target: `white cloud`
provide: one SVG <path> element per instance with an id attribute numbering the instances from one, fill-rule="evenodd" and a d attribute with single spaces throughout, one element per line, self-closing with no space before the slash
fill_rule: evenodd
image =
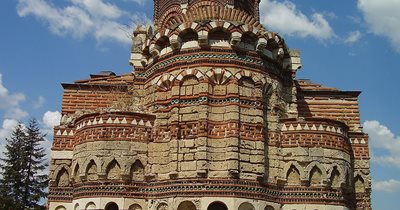
<path id="1" fill-rule="evenodd" d="M 400 15 L 399 11 L 400 5 L 400 1 L 396 0 L 358 0 L 358 8 L 362 11 L 365 20 L 368 26 L 372 33 L 383 36 L 389 39 L 394 49 L 400 52 Z"/>
<path id="2" fill-rule="evenodd" d="M 127 1 L 135 2 L 140 5 L 144 5 L 147 0 L 124 0 Z"/>
<path id="3" fill-rule="evenodd" d="M 389 193 L 400 192 L 400 181 L 391 179 L 387 181 L 379 181 L 373 182 L 373 189 L 380 192 L 387 192 Z"/>
<path id="4" fill-rule="evenodd" d="M 48 111 L 43 115 L 42 119 L 43 125 L 43 129 L 42 127 L 43 133 L 44 133 L 50 137 L 53 135 L 53 131 L 54 127 L 60 125 L 61 117 L 61 113 L 57 111 L 53 112 L 52 111 Z"/>
<path id="5" fill-rule="evenodd" d="M 54 128 L 56 126 L 60 125 L 61 115 L 61 113 L 57 111 L 53 112 L 51 111 L 47 111 L 43 116 L 42 121 L 43 119 L 44 126 L 50 128 Z"/>
<path id="6" fill-rule="evenodd" d="M 309 37 L 313 37 L 320 40 L 327 40 L 335 36 L 334 32 L 329 23 L 325 18 L 325 16 L 321 13 L 313 13 L 310 18 L 297 9 L 295 4 L 289 1 L 280 2 L 273 0 L 265 0 L 260 3 L 261 18 L 261 22 L 265 25 L 270 28 L 286 35 L 292 36 Z"/>
<path id="7" fill-rule="evenodd" d="M 350 32 L 347 37 L 344 41 L 344 42 L 348 44 L 352 44 L 357 42 L 361 39 L 362 35 L 360 31 L 357 30 L 357 31 Z"/>
<path id="8" fill-rule="evenodd" d="M 8 118 L 15 119 L 19 120 L 29 115 L 29 114 L 20 108 L 20 103 L 24 101 L 25 101 L 26 97 L 24 94 L 20 93 L 10 93 L 8 89 L 3 85 L 2 75 L 0 72 L 0 109 L 4 110 L 5 112 L 5 116 L 3 117 Z"/>
<path id="9" fill-rule="evenodd" d="M 50 31 L 58 35 L 64 36 L 69 35 L 75 38 L 81 38 L 89 36 L 93 36 L 99 42 L 110 40 L 122 43 L 130 43 L 131 41 L 127 35 L 127 31 L 131 32 L 132 28 L 127 29 L 127 26 L 120 23 L 125 20 L 135 20 L 138 22 L 128 23 L 135 25 L 138 23 L 146 24 L 151 21 L 144 15 L 131 15 L 127 12 L 122 10 L 115 5 L 104 1 L 105 0 L 69 0 L 69 5 L 64 7 L 57 6 L 48 1 L 42 0 L 30 1 L 32 0 L 18 0 L 17 13 L 21 17 L 33 16 L 41 20 L 48 25 Z"/>
<path id="10" fill-rule="evenodd" d="M 372 157 L 372 161 L 376 162 L 379 164 L 384 165 L 395 166 L 400 167 L 400 136 L 395 136 L 386 126 L 382 125 L 377 121 L 367 121 L 363 124 L 364 128 L 364 132 L 368 133 L 370 140 L 370 144 L 371 148 L 381 149 L 385 151 L 386 156 L 382 156 L 375 154 Z"/>
<path id="11" fill-rule="evenodd" d="M 43 107 L 44 104 L 46 100 L 45 99 L 43 96 L 39 96 L 36 100 L 36 101 L 33 102 L 33 107 L 34 109 L 38 109 L 42 107 Z"/>

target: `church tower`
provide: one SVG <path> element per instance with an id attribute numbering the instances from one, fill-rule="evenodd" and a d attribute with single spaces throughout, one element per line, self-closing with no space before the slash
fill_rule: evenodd
<path id="1" fill-rule="evenodd" d="M 133 31 L 131 54 L 129 62 L 133 69 L 131 73 L 116 75 L 112 72 L 102 72 L 91 75 L 89 79 L 63 85 L 64 90 L 61 125 L 55 128 L 50 174 L 49 210 L 310 210 L 371 210 L 370 199 L 371 186 L 370 179 L 368 137 L 361 129 L 358 105 L 359 91 L 343 91 L 296 78 L 296 73 L 301 67 L 300 52 L 289 49 L 282 37 L 276 33 L 268 30 L 259 22 L 259 0 L 154 0 L 154 26 L 139 26 Z"/>

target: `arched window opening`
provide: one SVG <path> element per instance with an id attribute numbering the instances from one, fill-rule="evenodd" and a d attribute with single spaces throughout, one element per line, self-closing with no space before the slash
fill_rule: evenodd
<path id="1" fill-rule="evenodd" d="M 180 33 L 180 37 L 182 41 L 182 42 L 197 41 L 198 39 L 198 35 L 196 31 L 192 29 L 186 29 Z"/>
<path id="2" fill-rule="evenodd" d="M 295 166 L 292 165 L 288 171 L 287 174 L 287 184 L 290 185 L 300 185 L 300 174 L 298 170 Z"/>
<path id="3" fill-rule="evenodd" d="M 89 181 L 94 181 L 98 179 L 97 169 L 97 165 L 95 164 L 94 160 L 91 160 L 89 164 L 88 165 L 86 173 L 87 179 Z"/>
<path id="4" fill-rule="evenodd" d="M 210 34 L 208 35 L 210 47 L 211 46 L 222 47 L 230 47 L 230 43 L 231 35 L 229 32 L 222 28 L 217 28 L 208 33 Z"/>
<path id="5" fill-rule="evenodd" d="M 113 202 L 111 202 L 107 204 L 105 210 L 119 210 L 119 208 L 117 204 Z"/>
<path id="6" fill-rule="evenodd" d="M 156 45 L 157 45 L 162 49 L 166 48 L 170 46 L 170 42 L 168 37 L 164 36 L 160 38 L 159 38 L 156 43 Z"/>
<path id="7" fill-rule="evenodd" d="M 254 206 L 251 204 L 247 202 L 244 203 L 243 203 L 239 206 L 238 210 L 255 210 Z"/>
<path id="8" fill-rule="evenodd" d="M 132 166 L 130 172 L 130 176 L 132 181 L 143 181 L 144 179 L 144 167 L 140 160 L 136 160 Z"/>
<path id="9" fill-rule="evenodd" d="M 120 178 L 120 175 L 121 171 L 120 166 L 116 160 L 115 159 L 108 165 L 106 173 L 107 175 L 107 179 L 112 180 L 116 180 Z"/>
<path id="10" fill-rule="evenodd" d="M 239 81 L 239 85 L 245 87 L 251 88 L 255 88 L 255 84 L 254 80 L 250 77 L 247 77 L 246 76 L 242 77 Z"/>
<path id="11" fill-rule="evenodd" d="M 182 201 L 184 202 L 180 203 L 177 210 L 195 210 L 197 209 L 193 202 L 189 201 Z"/>
<path id="12" fill-rule="evenodd" d="M 227 206 L 224 203 L 220 202 L 215 202 L 211 203 L 208 207 L 207 210 L 228 210 Z"/>
<path id="13" fill-rule="evenodd" d="M 59 187 L 65 187 L 69 186 L 70 182 L 69 181 L 69 175 L 66 169 L 64 168 L 62 168 L 58 174 L 56 180 L 56 185 Z"/>
<path id="14" fill-rule="evenodd" d="M 241 40 L 240 46 L 245 49 L 250 50 L 255 50 L 255 49 L 257 42 L 258 38 L 255 34 L 250 32 L 247 32 L 242 35 Z"/>
<path id="15" fill-rule="evenodd" d="M 157 210 L 168 210 L 168 205 L 165 203 L 161 203 L 157 208 Z"/>
<path id="16" fill-rule="evenodd" d="M 320 185 L 322 182 L 322 173 L 320 169 L 316 166 L 314 166 L 311 171 L 310 174 L 310 185 Z"/>

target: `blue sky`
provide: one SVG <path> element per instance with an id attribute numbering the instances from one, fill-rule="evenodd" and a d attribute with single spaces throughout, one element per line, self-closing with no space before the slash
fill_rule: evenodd
<path id="1" fill-rule="evenodd" d="M 374 185 L 373 198 L 373 209 L 398 209 L 400 192 L 400 127 L 398 123 L 400 119 L 400 89 L 397 84 L 400 73 L 400 0 L 358 0 L 314 1 L 300 0 L 284 1 L 262 0 L 261 9 L 262 22 L 268 30 L 277 31 L 284 37 L 289 47 L 301 50 L 303 67 L 298 74 L 298 78 L 306 78 L 325 85 L 345 90 L 361 90 L 360 105 L 364 130 L 370 134 L 370 145 L 373 156 L 371 162 Z M 35 117 L 40 120 L 44 130 L 49 131 L 58 122 L 62 93 L 61 83 L 87 78 L 89 74 L 105 70 L 111 70 L 119 74 L 132 71 L 128 64 L 130 45 L 126 32 L 131 30 L 137 23 L 150 23 L 152 16 L 152 1 L 148 0 L 31 0 L 0 1 L 0 139 L 7 137 L 18 120 L 26 120 L 30 117 Z M 5 141 L 0 140 L 0 152 Z"/>

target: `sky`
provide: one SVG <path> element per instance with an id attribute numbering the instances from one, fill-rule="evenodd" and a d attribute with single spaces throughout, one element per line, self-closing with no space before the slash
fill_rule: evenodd
<path id="1" fill-rule="evenodd" d="M 330 87 L 335 87 L 342 90 L 362 90 L 359 102 L 364 131 L 370 135 L 371 165 L 373 184 L 372 203 L 374 209 L 398 209 L 400 192 L 400 127 L 398 123 L 400 119 L 400 89 L 397 84 L 400 73 L 400 0 L 313 0 L 289 0 L 285 1 L 262 0 L 260 5 L 261 21 L 268 30 L 277 32 L 284 37 L 289 48 L 300 49 L 303 66 L 298 73 L 298 78 L 311 80 Z M 111 70 L 118 74 L 131 72 L 132 68 L 128 64 L 130 49 L 129 34 L 137 24 L 149 24 L 152 20 L 153 0 L 10 0 L 0 2 L 0 152 L 4 150 L 4 138 L 8 137 L 19 121 L 26 121 L 33 116 L 40 121 L 43 131 L 49 134 L 44 146 L 50 148 L 52 136 L 52 128 L 59 123 L 62 93 L 61 83 L 70 83 L 76 80 L 88 78 L 89 74 L 105 70 Z"/>

